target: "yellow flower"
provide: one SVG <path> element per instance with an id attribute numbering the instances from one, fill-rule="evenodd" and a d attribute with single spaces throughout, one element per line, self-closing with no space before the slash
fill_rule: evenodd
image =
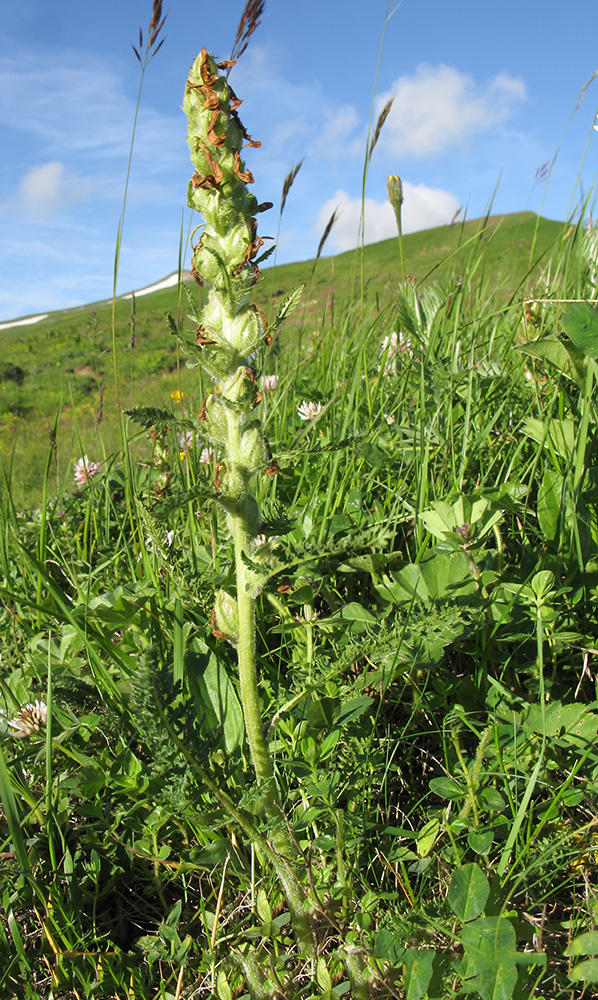
<path id="1" fill-rule="evenodd" d="M 172 390 L 170 394 L 172 402 L 181 402 L 184 398 L 184 393 L 178 389 L 176 390 Z"/>

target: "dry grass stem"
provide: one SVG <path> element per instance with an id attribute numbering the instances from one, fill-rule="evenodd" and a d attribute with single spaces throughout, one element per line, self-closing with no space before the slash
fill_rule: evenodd
<path id="1" fill-rule="evenodd" d="M 392 96 L 384 107 L 378 118 L 370 145 L 369 149 L 368 158 L 369 160 L 371 158 L 373 151 L 379 139 L 382 128 L 389 114 L 395 98 Z"/>
<path id="2" fill-rule="evenodd" d="M 148 42 L 146 56 L 149 54 L 151 58 L 156 55 L 166 38 L 161 39 L 158 45 L 154 49 L 154 46 L 157 41 L 161 30 L 165 22 L 167 15 L 162 16 L 162 10 L 163 0 L 154 0 L 153 4 L 152 13 L 148 28 Z M 143 50 L 143 32 L 141 26 L 139 29 L 139 49 L 131 43 L 134 52 L 139 62 L 142 63 L 141 51 Z"/>
<path id="3" fill-rule="evenodd" d="M 246 49 L 250 38 L 261 22 L 265 7 L 265 0 L 247 0 L 238 26 L 234 44 L 231 54 L 231 60 L 237 60 L 242 56 Z"/>
<path id="4" fill-rule="evenodd" d="M 287 196 L 304 161 L 304 157 L 302 160 L 293 167 L 286 176 L 283 183 L 280 213 L 282 215 L 286 202 Z"/>
<path id="5" fill-rule="evenodd" d="M 326 226 L 317 249 L 316 260 L 318 259 L 334 225 L 337 220 L 338 214 L 338 205 L 332 214 Z"/>

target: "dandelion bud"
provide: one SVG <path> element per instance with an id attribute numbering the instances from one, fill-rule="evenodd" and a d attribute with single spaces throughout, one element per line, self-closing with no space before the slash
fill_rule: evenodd
<path id="1" fill-rule="evenodd" d="M 387 179 L 387 191 L 389 200 L 394 209 L 395 213 L 400 212 L 404 198 L 401 178 L 397 175 L 390 175 Z"/>

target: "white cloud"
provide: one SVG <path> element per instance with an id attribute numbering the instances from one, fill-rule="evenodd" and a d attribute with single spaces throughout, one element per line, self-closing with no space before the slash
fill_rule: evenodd
<path id="1" fill-rule="evenodd" d="M 93 187 L 91 181 L 80 178 L 74 173 L 66 171 L 63 163 L 55 161 L 31 169 L 21 179 L 16 196 L 0 205 L 0 210 L 23 214 L 34 220 L 47 220 L 87 197 Z"/>
<path id="2" fill-rule="evenodd" d="M 13 130 L 53 156 L 77 155 L 104 162 L 115 157 L 121 163 L 128 155 L 134 112 L 134 101 L 125 88 L 125 82 L 106 61 L 91 53 L 59 52 L 43 53 L 45 71 L 43 88 L 39 84 L 39 68 L 41 56 L 31 52 L 21 52 L 18 57 L 0 56 L 0 128 Z M 184 126 L 180 111 L 167 116 L 141 105 L 137 123 L 136 150 L 146 158 L 146 171 L 155 170 L 156 165 L 171 166 L 180 154 L 184 141 Z"/>
<path id="3" fill-rule="evenodd" d="M 459 200 L 448 191 L 432 188 L 422 184 L 414 185 L 404 180 L 403 185 L 404 200 L 402 215 L 402 227 L 405 234 L 450 223 L 460 208 Z M 361 198 L 352 198 L 343 190 L 339 190 L 320 209 L 317 222 L 318 232 L 322 233 L 334 210 L 338 207 L 338 217 L 329 237 L 328 246 L 340 252 L 352 249 L 357 245 L 361 212 Z M 397 236 L 397 226 L 394 211 L 388 201 L 380 202 L 366 197 L 365 204 L 365 242 L 370 243 Z"/>
<path id="4" fill-rule="evenodd" d="M 523 79 L 503 71 L 481 85 L 472 76 L 448 65 L 433 66 L 420 63 L 413 76 L 400 76 L 388 90 L 377 97 L 376 116 L 394 94 L 395 100 L 381 134 L 380 146 L 396 156 L 424 157 L 437 154 L 450 147 L 468 143 L 476 134 L 502 124 L 512 115 L 517 105 L 526 100 L 526 89 Z"/>
<path id="5" fill-rule="evenodd" d="M 355 135 L 360 123 L 359 115 L 353 105 L 342 105 L 337 108 L 330 108 L 326 110 L 320 134 L 310 143 L 308 150 L 308 156 L 331 158 L 341 156 L 346 158 L 347 152 L 354 154 L 362 150 L 363 144 L 359 139 L 355 140 Z"/>

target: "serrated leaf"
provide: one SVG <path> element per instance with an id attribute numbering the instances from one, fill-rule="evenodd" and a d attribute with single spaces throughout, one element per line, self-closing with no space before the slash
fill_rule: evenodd
<path id="1" fill-rule="evenodd" d="M 212 490 L 203 485 L 186 490 L 182 490 L 173 496 L 160 500 L 152 510 L 152 516 L 157 521 L 167 521 L 174 512 L 184 506 L 190 503 L 206 503 L 221 502 L 222 496 L 214 490 Z"/>
<path id="2" fill-rule="evenodd" d="M 163 429 L 172 427 L 181 423 L 181 421 L 174 414 L 169 411 L 154 407 L 137 407 L 124 412 L 134 421 L 146 429 L 154 428 L 159 429 Z"/>
<path id="3" fill-rule="evenodd" d="M 273 245 L 266 250 L 257 258 L 253 261 L 256 265 L 260 265 L 270 257 L 275 251 L 276 247 Z"/>
<path id="4" fill-rule="evenodd" d="M 273 322 L 270 327 L 270 332 L 274 332 L 284 321 L 288 316 L 298 305 L 304 290 L 305 285 L 300 285 L 295 288 L 284 300 Z"/>

